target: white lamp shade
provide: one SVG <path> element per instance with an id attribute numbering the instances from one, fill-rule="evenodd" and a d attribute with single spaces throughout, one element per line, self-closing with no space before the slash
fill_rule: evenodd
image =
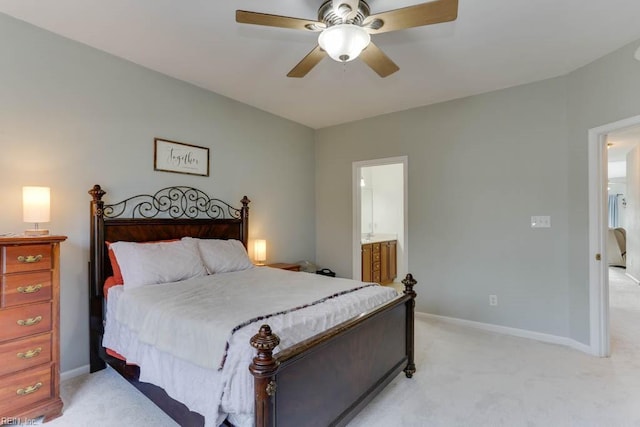
<path id="1" fill-rule="evenodd" d="M 370 42 L 370 35 L 365 29 L 359 26 L 351 24 L 339 24 L 327 28 L 319 34 L 318 42 L 321 48 L 326 51 L 329 56 L 336 61 L 341 62 L 348 62 L 354 60 L 359 56 L 363 49 L 367 47 Z"/>
<path id="2" fill-rule="evenodd" d="M 50 187 L 23 187 L 23 221 L 30 223 L 42 223 L 50 221 Z"/>
<path id="3" fill-rule="evenodd" d="M 256 262 L 259 263 L 264 263 L 266 260 L 266 241 L 262 239 L 259 239 L 254 241 L 254 257 Z"/>

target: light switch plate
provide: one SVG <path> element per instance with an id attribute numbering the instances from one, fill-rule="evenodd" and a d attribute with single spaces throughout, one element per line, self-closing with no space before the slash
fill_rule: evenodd
<path id="1" fill-rule="evenodd" d="M 531 216 L 531 228 L 551 228 L 551 221 L 550 216 Z"/>

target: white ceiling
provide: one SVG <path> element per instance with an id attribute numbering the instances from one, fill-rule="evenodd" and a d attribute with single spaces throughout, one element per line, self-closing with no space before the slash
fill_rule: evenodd
<path id="1" fill-rule="evenodd" d="M 636 126 L 631 128 L 619 131 L 613 132 L 607 135 L 607 142 L 609 147 L 607 151 L 608 162 L 626 162 L 626 157 L 629 151 L 635 147 L 640 143 L 640 126 Z"/>
<path id="2" fill-rule="evenodd" d="M 626 166 L 626 158 L 628 153 L 640 143 L 640 125 L 626 129 L 613 132 L 607 135 L 607 140 L 608 148 L 607 152 L 608 164 L 608 172 L 609 184 L 616 183 L 626 183 L 626 177 L 627 173 Z M 619 189 L 615 189 L 612 191 L 619 191 Z"/>
<path id="3" fill-rule="evenodd" d="M 152 69 L 314 128 L 318 128 L 517 85 L 565 74 L 590 62 L 640 37 L 640 0 L 460 0 L 458 21 L 373 36 L 372 40 L 400 66 L 400 71 L 383 80 L 359 60 L 344 65 L 325 59 L 303 79 L 286 78 L 286 73 L 316 45 L 316 34 L 293 30 L 235 24 L 235 8 L 315 20 L 321 0 L 68 0 L 0 0 L 0 12 L 4 13 Z M 415 4 L 421 0 L 369 0 L 372 14 Z"/>

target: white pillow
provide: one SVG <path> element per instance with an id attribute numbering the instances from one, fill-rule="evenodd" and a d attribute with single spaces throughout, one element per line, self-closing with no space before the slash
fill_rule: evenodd
<path id="1" fill-rule="evenodd" d="M 231 240 L 209 239 L 197 239 L 186 237 L 182 241 L 192 240 L 197 242 L 203 262 L 210 274 L 221 273 L 245 270 L 254 267 L 243 244 L 239 240 L 229 239 Z"/>
<path id="2" fill-rule="evenodd" d="M 187 240 L 180 241 L 149 243 L 119 242 L 112 243 L 110 247 L 114 252 L 122 273 L 125 289 L 155 284 L 173 282 L 208 274 L 202 262 L 196 242 Z"/>

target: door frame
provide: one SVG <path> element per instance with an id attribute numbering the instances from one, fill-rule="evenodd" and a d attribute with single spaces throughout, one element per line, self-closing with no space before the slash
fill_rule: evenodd
<path id="1" fill-rule="evenodd" d="M 361 280 L 361 271 L 362 266 L 361 259 L 361 192 L 360 181 L 361 171 L 362 167 L 380 166 L 394 164 L 403 164 L 403 219 L 404 223 L 403 240 L 404 243 L 402 259 L 400 261 L 404 271 L 408 273 L 408 176 L 408 155 L 395 157 L 352 162 L 352 210 L 353 214 L 352 239 L 352 267 L 353 265 L 352 278 L 355 280 Z"/>
<path id="2" fill-rule="evenodd" d="M 592 354 L 602 357 L 608 357 L 610 353 L 610 319 L 608 269 L 606 247 L 608 226 L 607 193 L 608 172 L 607 157 L 607 134 L 640 125 L 640 115 L 590 129 L 588 133 L 589 205 L 589 287 L 590 314 L 590 349 Z M 600 261 L 595 258 L 600 253 Z"/>

